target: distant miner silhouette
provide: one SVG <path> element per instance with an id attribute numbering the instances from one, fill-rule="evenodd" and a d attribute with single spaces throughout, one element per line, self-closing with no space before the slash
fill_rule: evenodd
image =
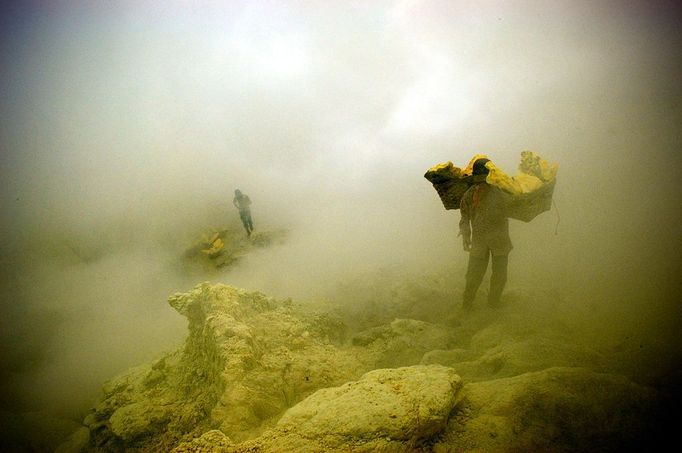
<path id="1" fill-rule="evenodd" d="M 251 201 L 247 194 L 243 194 L 239 189 L 235 189 L 235 196 L 233 200 L 234 205 L 239 211 L 240 218 L 248 236 L 250 236 L 253 230 L 253 224 L 250 207 Z"/>

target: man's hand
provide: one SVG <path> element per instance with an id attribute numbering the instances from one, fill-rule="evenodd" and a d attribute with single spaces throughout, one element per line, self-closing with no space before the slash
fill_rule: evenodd
<path id="1" fill-rule="evenodd" d="M 471 241 L 470 237 L 464 236 L 463 239 L 463 247 L 464 251 L 470 251 L 471 249 Z"/>

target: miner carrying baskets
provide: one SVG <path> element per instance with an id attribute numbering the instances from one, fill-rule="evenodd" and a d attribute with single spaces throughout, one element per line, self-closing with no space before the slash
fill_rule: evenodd
<path id="1" fill-rule="evenodd" d="M 493 258 L 488 301 L 489 306 L 499 306 L 501 298 L 507 279 L 508 256 L 513 247 L 509 235 L 508 217 L 528 222 L 540 213 L 550 209 L 557 171 L 557 166 L 546 162 L 530 151 L 523 151 L 518 175 L 511 178 L 501 171 L 484 155 L 475 155 L 466 168 L 460 169 L 449 162 L 432 167 L 425 175 L 437 191 L 446 209 L 460 209 L 459 231 L 463 241 L 463 249 L 469 253 L 465 287 L 462 301 L 464 310 L 472 308 L 476 293 L 485 275 L 489 261 Z"/>

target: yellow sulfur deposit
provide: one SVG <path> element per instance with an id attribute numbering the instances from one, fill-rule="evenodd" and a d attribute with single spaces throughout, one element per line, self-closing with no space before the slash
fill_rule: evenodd
<path id="1" fill-rule="evenodd" d="M 531 193 L 541 188 L 544 184 L 549 183 L 555 180 L 558 168 L 558 164 L 552 164 L 544 160 L 534 153 L 530 151 L 523 151 L 521 154 L 521 162 L 518 168 L 519 171 L 516 176 L 510 177 L 493 163 L 489 161 L 486 165 L 490 172 L 486 180 L 489 184 L 497 186 L 509 193 L 515 195 Z"/>
<path id="2" fill-rule="evenodd" d="M 486 182 L 499 188 L 512 196 L 509 203 L 509 217 L 528 222 L 540 213 L 550 209 L 558 168 L 557 164 L 550 163 L 531 151 L 522 151 L 517 175 L 511 177 L 492 162 L 485 163 L 489 173 L 486 178 Z M 446 209 L 458 209 L 461 198 L 468 189 L 475 182 L 472 175 L 474 162 L 481 158 L 488 158 L 483 154 L 475 154 L 464 169 L 455 166 L 450 162 L 439 164 L 429 169 L 424 176 L 432 183 Z"/>
<path id="3" fill-rule="evenodd" d="M 208 255 L 214 255 L 221 251 L 224 247 L 224 243 L 222 239 L 218 237 L 216 232 L 216 239 L 211 242 L 211 244 L 210 248 L 200 250 L 204 253 Z"/>

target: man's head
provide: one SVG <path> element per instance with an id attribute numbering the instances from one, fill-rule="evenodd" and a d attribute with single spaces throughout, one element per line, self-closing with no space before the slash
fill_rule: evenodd
<path id="1" fill-rule="evenodd" d="M 480 158 L 475 161 L 473 165 L 473 175 L 485 175 L 489 174 L 489 170 L 486 166 L 486 163 L 491 161 L 489 159 L 485 158 Z"/>
<path id="2" fill-rule="evenodd" d="M 238 189 L 236 189 L 234 193 L 236 194 L 234 195 L 238 197 L 242 195 L 241 191 Z"/>

